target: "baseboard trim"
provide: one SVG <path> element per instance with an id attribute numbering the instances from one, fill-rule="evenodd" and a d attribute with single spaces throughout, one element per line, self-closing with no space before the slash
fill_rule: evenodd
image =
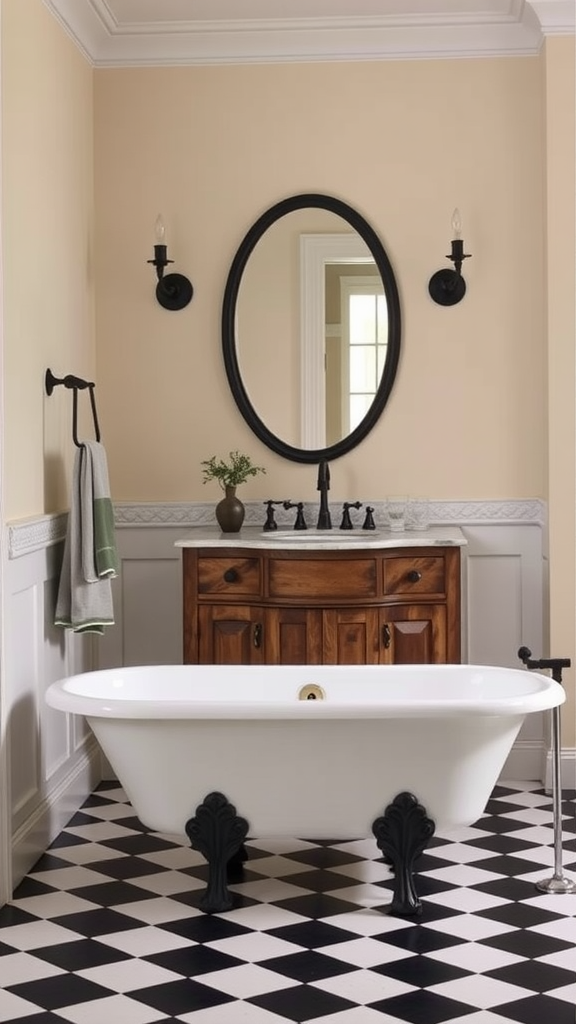
<path id="1" fill-rule="evenodd" d="M 505 763 L 500 776 L 501 780 L 528 781 L 540 781 L 547 790 L 551 790 L 552 782 L 552 753 L 543 741 L 537 740 L 517 740 L 514 745 Z M 563 748 L 560 757 L 560 780 L 562 789 L 576 789 L 576 748 Z"/>
<path id="2" fill-rule="evenodd" d="M 562 748 L 560 758 L 560 784 L 562 789 L 576 790 L 576 748 Z M 552 751 L 543 749 L 543 772 L 544 784 L 547 790 L 551 790 L 553 777 L 553 760 Z"/>
<path id="3" fill-rule="evenodd" d="M 37 859 L 39 850 L 45 850 L 64 828 L 70 819 L 99 783 L 102 777 L 100 748 L 92 735 L 87 741 L 79 758 L 54 789 L 44 796 L 36 808 L 19 827 L 14 833 L 12 843 L 12 890 L 27 875 Z"/>

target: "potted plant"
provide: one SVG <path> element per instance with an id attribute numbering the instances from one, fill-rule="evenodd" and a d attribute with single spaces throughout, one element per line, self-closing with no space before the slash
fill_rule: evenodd
<path id="1" fill-rule="evenodd" d="M 223 532 L 238 532 L 242 525 L 245 513 L 244 505 L 236 496 L 236 487 L 246 482 L 248 478 L 267 471 L 263 467 L 254 465 L 250 456 L 236 450 L 230 451 L 228 462 L 213 456 L 201 463 L 203 470 L 203 484 L 216 479 L 226 496 L 217 505 L 215 511 L 217 520 Z"/>

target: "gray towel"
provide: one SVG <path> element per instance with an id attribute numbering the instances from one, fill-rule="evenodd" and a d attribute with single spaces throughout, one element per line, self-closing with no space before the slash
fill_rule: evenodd
<path id="1" fill-rule="evenodd" d="M 77 450 L 74 464 L 70 510 L 56 607 L 55 624 L 79 632 L 92 632 L 103 634 L 104 627 L 114 623 L 111 579 L 117 575 L 119 564 L 115 541 L 113 508 L 110 496 L 106 455 L 102 444 L 88 440 Z"/>

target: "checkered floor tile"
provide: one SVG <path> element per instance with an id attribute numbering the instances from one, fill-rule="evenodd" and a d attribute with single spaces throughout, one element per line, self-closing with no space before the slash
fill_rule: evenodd
<path id="1" fill-rule="evenodd" d="M 176 837 L 151 833 L 141 825 L 117 783 L 102 783 L 18 888 L 11 903 L 0 910 L 0 1020 L 5 1023 L 144 1024 L 170 1020 L 194 1024 L 444 1024 L 576 1024 L 576 894 L 546 894 L 536 889 L 535 881 L 552 876 L 554 859 L 551 799 L 537 783 L 506 783 L 496 787 L 482 817 L 474 826 L 434 837 L 417 864 L 416 885 L 425 909 L 418 920 L 393 917 L 385 912 L 392 895 L 392 877 L 373 840 L 319 842 L 253 839 L 247 843 L 249 858 L 239 879 L 230 885 L 235 904 L 230 911 L 208 916 L 198 908 L 208 872 L 202 856 Z M 576 879 L 576 793 L 563 793 L 563 870 Z"/>

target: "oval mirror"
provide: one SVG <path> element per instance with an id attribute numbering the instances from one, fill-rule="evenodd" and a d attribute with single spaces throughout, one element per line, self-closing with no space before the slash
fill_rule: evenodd
<path id="1" fill-rule="evenodd" d="M 365 219 L 345 202 L 320 194 L 303 194 L 287 198 L 268 209 L 250 228 L 233 259 L 225 288 L 222 316 L 222 341 L 224 361 L 230 388 L 241 414 L 257 437 L 280 456 L 296 461 L 310 462 L 341 457 L 365 438 L 382 413 L 392 389 L 399 360 L 401 337 L 400 305 L 394 273 L 381 241 Z"/>

